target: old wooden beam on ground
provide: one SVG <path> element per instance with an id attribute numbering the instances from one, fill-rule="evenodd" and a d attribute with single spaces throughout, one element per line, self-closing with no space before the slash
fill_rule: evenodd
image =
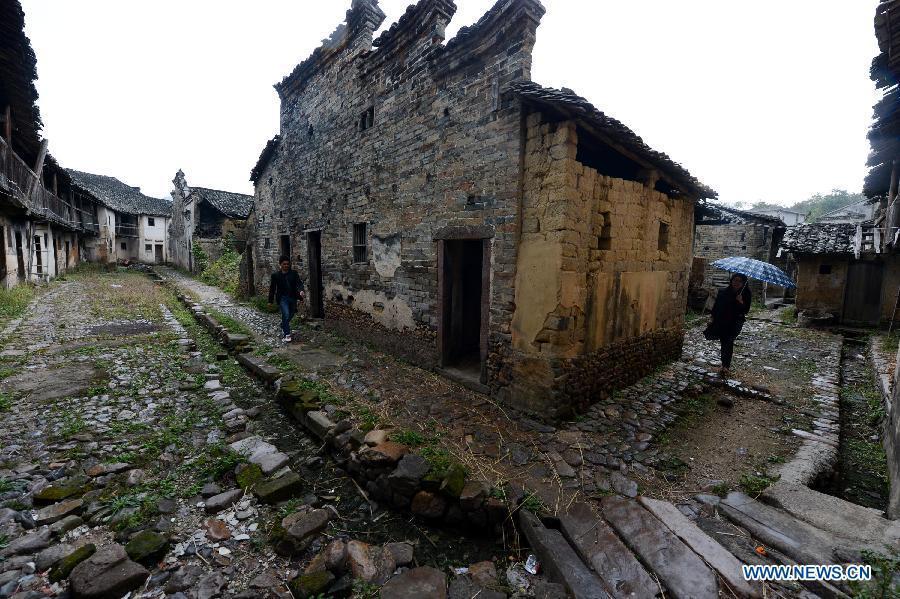
<path id="1" fill-rule="evenodd" d="M 639 502 L 655 516 L 720 574 L 731 590 L 740 597 L 762 597 L 762 587 L 757 583 L 752 585 L 744 579 L 742 571 L 742 563 L 721 545 L 710 537 L 671 503 L 644 497 L 640 497 Z"/>
<path id="2" fill-rule="evenodd" d="M 531 547 L 540 561 L 544 570 L 551 580 L 561 583 L 577 599 L 609 599 L 610 596 L 599 577 L 589 570 L 559 531 L 546 528 L 537 517 L 527 510 L 520 510 L 519 521 Z"/>
<path id="3" fill-rule="evenodd" d="M 719 596 L 716 576 L 700 557 L 686 545 L 660 521 L 636 501 L 619 497 L 607 497 L 602 500 L 603 515 L 616 531 L 621 539 L 647 564 L 660 579 L 673 597 L 687 599 L 715 599 Z"/>
<path id="4" fill-rule="evenodd" d="M 659 593 L 659 586 L 606 522 L 585 503 L 575 503 L 559 518 L 563 534 L 581 556 L 595 571 L 606 584 L 614 598 L 652 597 Z"/>

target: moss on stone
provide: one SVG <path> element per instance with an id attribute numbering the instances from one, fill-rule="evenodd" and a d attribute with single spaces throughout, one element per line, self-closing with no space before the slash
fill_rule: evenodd
<path id="1" fill-rule="evenodd" d="M 57 502 L 72 497 L 78 497 L 90 490 L 90 480 L 87 476 L 78 475 L 57 481 L 50 485 L 42 489 L 33 495 L 34 499 L 40 502 Z"/>
<path id="2" fill-rule="evenodd" d="M 458 498 L 461 494 L 466 482 L 466 470 L 460 463 L 453 463 L 448 469 L 441 484 L 441 490 L 450 497 Z"/>
<path id="3" fill-rule="evenodd" d="M 77 549 L 59 561 L 49 574 L 49 580 L 52 582 L 59 582 L 67 578 L 71 572 L 78 564 L 92 556 L 95 552 L 96 548 L 94 544 L 87 544 Z"/>
<path id="4" fill-rule="evenodd" d="M 145 530 L 138 533 L 126 544 L 125 548 L 126 552 L 131 559 L 137 562 L 142 562 L 154 559 L 164 551 L 169 541 L 161 534 L 149 530 Z"/>
<path id="5" fill-rule="evenodd" d="M 292 593 L 298 599 L 306 599 L 317 596 L 324 593 L 331 585 L 335 580 L 335 576 L 330 572 L 326 570 L 317 572 L 300 575 L 289 584 Z"/>
<path id="6" fill-rule="evenodd" d="M 260 466 L 256 464 L 246 464 L 237 472 L 236 479 L 239 486 L 243 489 L 247 489 L 256 486 L 263 478 L 263 473 Z"/>

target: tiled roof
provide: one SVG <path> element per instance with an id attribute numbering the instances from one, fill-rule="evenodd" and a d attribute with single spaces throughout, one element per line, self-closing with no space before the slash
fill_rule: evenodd
<path id="1" fill-rule="evenodd" d="M 256 183 L 260 177 L 271 159 L 274 155 L 281 140 L 281 135 L 276 135 L 275 137 L 268 141 L 263 149 L 257 162 L 251 172 L 250 181 Z"/>
<path id="2" fill-rule="evenodd" d="M 854 241 L 858 225 L 850 223 L 842 224 L 816 223 L 792 226 L 787 228 L 780 247 L 784 250 L 796 253 L 817 254 L 854 254 Z"/>
<path id="3" fill-rule="evenodd" d="M 191 186 L 192 196 L 195 196 L 195 202 L 206 201 L 216 209 L 228 218 L 247 219 L 253 206 L 253 196 L 249 195 L 218 190 Z"/>
<path id="4" fill-rule="evenodd" d="M 530 81 L 517 81 L 510 86 L 511 91 L 528 100 L 540 105 L 550 106 L 584 120 L 627 150 L 639 156 L 684 186 L 681 190 L 694 192 L 701 198 L 714 198 L 718 194 L 695 178 L 683 167 L 665 154 L 652 149 L 632 130 L 619 121 L 603 113 L 586 100 L 569 90 L 559 90 L 545 87 Z"/>
<path id="5" fill-rule="evenodd" d="M 7 104 L 11 107 L 14 150 L 28 163 L 32 166 L 38 154 L 41 143 L 41 116 L 37 105 L 38 93 L 34 83 L 37 78 L 37 59 L 29 38 L 25 34 L 24 26 L 25 16 L 19 0 L 0 0 L 0 111 L 4 110 Z"/>
<path id="6" fill-rule="evenodd" d="M 785 223 L 780 218 L 768 215 L 745 211 L 710 202 L 702 202 L 697 204 L 695 210 L 696 220 L 697 224 L 707 224 L 703 221 L 723 221 L 729 224 L 745 224 L 754 223 L 763 224 L 775 227 L 784 227 Z"/>
<path id="7" fill-rule="evenodd" d="M 88 173 L 71 169 L 66 169 L 72 180 L 72 184 L 94 197 L 100 202 L 114 211 L 127 214 L 138 215 L 171 216 L 172 210 L 172 203 L 168 200 L 146 196 L 140 192 L 140 188 L 130 186 L 114 177 Z"/>

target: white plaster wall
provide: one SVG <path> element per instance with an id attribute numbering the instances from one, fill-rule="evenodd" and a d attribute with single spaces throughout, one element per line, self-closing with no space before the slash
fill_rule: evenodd
<path id="1" fill-rule="evenodd" d="M 352 290 L 342 285 L 334 283 L 325 283 L 325 298 L 330 299 L 338 295 L 344 298 L 353 297 L 352 308 L 370 315 L 377 322 L 390 329 L 401 330 L 415 329 L 415 323 L 412 310 L 408 304 L 398 296 L 389 300 L 384 293 L 368 290 Z"/>
<path id="2" fill-rule="evenodd" d="M 169 219 L 164 217 L 156 216 L 141 215 L 138 220 L 139 226 L 139 250 L 140 252 L 139 261 L 149 263 L 156 263 L 156 255 L 155 245 L 163 245 L 163 262 L 168 261 L 168 225 Z M 151 217 L 154 221 L 153 227 L 149 223 Z M 147 244 L 152 246 L 149 252 L 146 249 Z"/>

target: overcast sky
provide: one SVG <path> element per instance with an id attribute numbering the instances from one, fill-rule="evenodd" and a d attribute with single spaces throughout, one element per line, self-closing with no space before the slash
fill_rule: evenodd
<path id="1" fill-rule="evenodd" d="M 866 135 L 877 94 L 867 72 L 877 49 L 872 25 L 876 0 L 542 0 L 548 11 L 539 29 L 532 77 L 543 85 L 570 87 L 633 129 L 653 148 L 667 153 L 730 202 L 763 200 L 787 205 L 833 188 L 861 190 L 868 148 Z M 51 153 L 66 167 L 115 176 L 154 196 L 167 197 L 177 168 L 185 170 L 189 184 L 252 193 L 249 173 L 266 141 L 278 132 L 278 98 L 272 86 L 309 55 L 343 18 L 351 0 L 23 0 L 27 30 L 37 54 L 39 102 Z M 459 9 L 447 34 L 476 21 L 496 0 L 456 0 Z M 381 0 L 387 26 L 402 14 L 410 0 Z"/>

